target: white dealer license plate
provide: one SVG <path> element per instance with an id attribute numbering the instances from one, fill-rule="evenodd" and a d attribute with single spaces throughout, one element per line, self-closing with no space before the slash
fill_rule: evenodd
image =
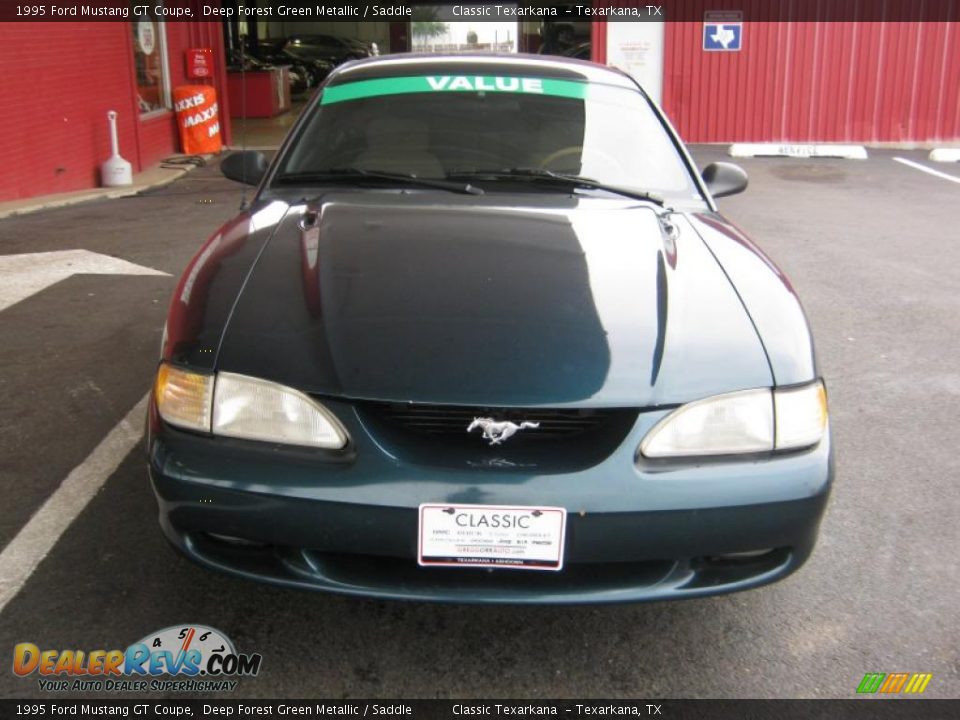
<path id="1" fill-rule="evenodd" d="M 432 504 L 422 504 L 419 508 L 419 529 L 418 558 L 420 566 L 489 567 L 557 571 L 562 568 L 566 522 L 566 510 L 562 508 L 542 507 Z"/>

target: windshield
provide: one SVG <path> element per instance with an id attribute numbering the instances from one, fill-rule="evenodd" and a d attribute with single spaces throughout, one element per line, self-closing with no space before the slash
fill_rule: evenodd
<path id="1" fill-rule="evenodd" d="M 702 199 L 684 163 L 654 110 L 641 92 L 613 86 L 547 78 L 430 76 L 368 80 L 328 87 L 281 162 L 278 175 L 349 169 L 409 174 L 422 178 L 441 178 L 485 171 L 525 168 L 588 178 L 603 184 L 657 194 L 670 199 Z M 495 192 L 497 183 L 516 184 L 521 179 L 500 176 L 476 181 Z"/>

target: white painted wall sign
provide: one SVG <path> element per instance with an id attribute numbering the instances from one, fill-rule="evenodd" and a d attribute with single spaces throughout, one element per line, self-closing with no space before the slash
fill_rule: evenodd
<path id="1" fill-rule="evenodd" d="M 607 64 L 625 71 L 640 83 L 649 96 L 660 104 L 662 100 L 664 37 L 664 22 L 607 22 Z"/>

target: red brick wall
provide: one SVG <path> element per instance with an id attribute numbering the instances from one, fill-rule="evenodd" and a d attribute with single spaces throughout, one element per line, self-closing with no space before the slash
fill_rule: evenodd
<path id="1" fill-rule="evenodd" d="M 131 31 L 128 22 L 48 22 L 44 23 L 0 23 L 0 155 L 5 169 L 0 174 L 0 201 L 89 188 L 99 186 L 99 165 L 110 155 L 106 111 L 118 111 L 118 131 L 121 155 L 132 164 L 135 174 L 179 150 L 173 113 L 141 121 L 135 100 Z M 222 128 L 229 133 L 225 93 L 224 55 L 219 23 L 167 23 L 166 32 L 171 87 L 189 82 L 185 77 L 184 50 L 190 47 L 213 47 L 217 77 L 210 83 L 218 87 Z"/>

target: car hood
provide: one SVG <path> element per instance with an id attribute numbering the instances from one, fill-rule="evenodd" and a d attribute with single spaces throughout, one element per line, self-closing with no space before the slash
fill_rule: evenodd
<path id="1" fill-rule="evenodd" d="M 225 330 L 217 360 L 218 369 L 270 379 L 315 394 L 359 399 L 500 407 L 651 407 L 678 403 L 718 393 L 773 384 L 760 339 L 730 282 L 685 215 L 673 213 L 665 225 L 649 204 L 606 199 L 530 195 L 543 205 L 505 206 L 503 196 L 462 197 L 441 193 L 338 192 L 287 209 L 248 277 Z"/>

